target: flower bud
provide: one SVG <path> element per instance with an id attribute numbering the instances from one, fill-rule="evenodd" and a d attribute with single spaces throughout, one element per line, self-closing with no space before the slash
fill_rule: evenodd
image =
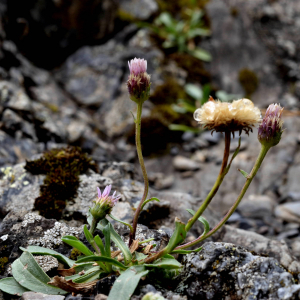
<path id="1" fill-rule="evenodd" d="M 98 193 L 98 198 L 94 201 L 94 205 L 90 210 L 90 212 L 95 219 L 99 221 L 106 217 L 107 214 L 110 214 L 112 209 L 117 202 L 121 197 L 121 195 L 116 195 L 116 191 L 114 192 L 112 196 L 109 196 L 111 189 L 111 185 L 107 185 L 109 186 L 106 186 L 102 194 L 101 195 L 101 190 L 97 187 Z"/>
<path id="2" fill-rule="evenodd" d="M 261 124 L 260 125 L 258 131 L 258 138 L 261 144 L 271 147 L 277 145 L 280 141 L 283 130 L 282 131 L 283 122 L 281 119 L 281 115 L 284 108 L 281 108 L 280 104 L 271 104 L 268 108 L 264 117 Z"/>
<path id="3" fill-rule="evenodd" d="M 147 61 L 143 59 L 138 59 L 136 58 L 128 62 L 130 73 L 127 83 L 128 90 L 130 97 L 131 100 L 137 103 L 142 103 L 149 98 L 150 92 L 150 75 L 146 72 L 147 68 Z"/>

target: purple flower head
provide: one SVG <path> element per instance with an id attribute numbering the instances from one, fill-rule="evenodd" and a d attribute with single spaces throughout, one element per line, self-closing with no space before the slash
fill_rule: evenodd
<path id="1" fill-rule="evenodd" d="M 147 61 L 143 59 L 140 59 L 136 58 L 128 62 L 130 73 L 127 83 L 128 90 L 130 97 L 130 99 L 137 103 L 142 103 L 149 98 L 150 92 L 150 75 L 146 73 L 147 69 Z"/>
<path id="2" fill-rule="evenodd" d="M 128 65 L 130 70 L 130 74 L 139 75 L 141 73 L 142 73 L 146 72 L 147 68 L 147 61 L 143 59 L 139 59 L 135 58 L 128 62 Z"/>
<path id="3" fill-rule="evenodd" d="M 92 207 L 90 211 L 94 218 L 98 220 L 104 219 L 106 215 L 111 213 L 111 210 L 121 197 L 121 195 L 116 195 L 116 191 L 112 194 L 114 195 L 109 195 L 111 191 L 111 185 L 107 185 L 101 194 L 101 190 L 97 187 L 98 197 L 94 202 L 95 203 L 94 207 Z"/>
<path id="4" fill-rule="evenodd" d="M 268 108 L 264 117 L 258 129 L 258 138 L 261 143 L 262 144 L 271 147 L 277 145 L 280 141 L 283 130 L 282 131 L 283 122 L 281 118 L 281 114 L 282 114 L 284 108 L 281 107 L 280 104 L 271 104 Z"/>

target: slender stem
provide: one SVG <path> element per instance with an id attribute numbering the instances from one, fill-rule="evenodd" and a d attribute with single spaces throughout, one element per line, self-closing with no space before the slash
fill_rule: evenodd
<path id="1" fill-rule="evenodd" d="M 138 103 L 137 106 L 137 116 L 135 121 L 136 125 L 136 145 L 138 157 L 142 172 L 144 180 L 144 192 L 138 207 L 135 212 L 135 214 L 133 220 L 133 227 L 130 233 L 129 243 L 129 247 L 130 246 L 135 238 L 135 236 L 137 225 L 139 214 L 140 214 L 143 202 L 145 201 L 148 194 L 149 183 L 148 182 L 148 178 L 143 158 L 141 146 L 141 123 L 142 107 L 142 103 Z"/>
<path id="2" fill-rule="evenodd" d="M 225 135 L 225 146 L 223 160 L 221 168 L 217 179 L 215 183 L 207 197 L 197 211 L 194 216 L 190 219 L 186 225 L 186 232 L 188 232 L 193 225 L 202 214 L 205 210 L 217 192 L 227 172 L 226 168 L 227 166 L 230 150 L 231 132 L 226 130 Z"/>
<path id="3" fill-rule="evenodd" d="M 91 226 L 89 230 L 89 231 L 91 234 L 92 235 L 93 235 L 96 228 L 97 223 L 98 223 L 96 218 L 93 217 Z"/>
<path id="4" fill-rule="evenodd" d="M 245 183 L 237 199 L 231 208 L 221 221 L 210 231 L 205 235 L 200 237 L 197 239 L 193 241 L 175 248 L 175 250 L 184 249 L 193 246 L 211 236 L 212 235 L 224 225 L 238 206 L 246 192 L 253 179 L 261 165 L 266 155 L 270 148 L 270 147 L 262 145 L 261 148 L 260 152 L 254 166 Z"/>

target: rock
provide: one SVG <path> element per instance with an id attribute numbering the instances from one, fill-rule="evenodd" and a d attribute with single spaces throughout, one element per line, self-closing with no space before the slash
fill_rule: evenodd
<path id="1" fill-rule="evenodd" d="M 149 181 L 153 183 L 155 189 L 160 190 L 170 188 L 173 184 L 175 179 L 173 175 L 169 175 L 167 176 L 162 173 L 151 173 L 149 174 L 148 175 Z"/>
<path id="2" fill-rule="evenodd" d="M 295 201 L 297 202 L 284 203 L 286 204 L 278 205 L 275 209 L 275 216 L 285 221 L 289 222 L 293 222 L 300 223 L 300 215 L 299 211 L 300 207 L 300 201 Z"/>
<path id="3" fill-rule="evenodd" d="M 92 204 L 92 201 L 97 198 L 97 186 L 102 190 L 106 186 L 111 184 L 114 182 L 110 178 L 102 176 L 91 171 L 89 175 L 85 174 L 79 176 L 80 183 L 77 191 L 77 195 L 73 201 L 67 204 L 65 211 L 65 215 L 69 218 L 76 214 L 80 214 L 82 218 L 85 218 L 89 209 Z"/>
<path id="4" fill-rule="evenodd" d="M 11 211 L 3 220 L 0 226 L 0 241 L 1 257 L 8 257 L 8 264 L 10 264 L 21 255 L 22 251 L 18 247 L 26 247 L 29 245 L 35 245 L 49 248 L 68 256 L 70 252 L 70 247 L 66 246 L 61 240 L 61 237 L 65 235 L 72 235 L 78 237 L 82 233 L 82 228 L 78 228 L 70 227 L 53 219 L 45 219 L 45 218 L 33 213 L 26 213 L 26 211 Z M 6 264 L 4 275 L 7 275 L 8 269 Z"/>
<path id="5" fill-rule="evenodd" d="M 58 260 L 54 257 L 49 255 L 44 255 L 42 256 L 34 256 L 34 258 L 41 268 L 42 268 L 44 272 L 47 272 L 53 269 L 58 268 L 59 264 Z"/>
<path id="6" fill-rule="evenodd" d="M 149 19 L 149 17 L 158 11 L 158 5 L 156 1 L 154 0 L 149 1 L 143 0 L 139 0 L 138 3 L 136 1 L 132 0 L 119 0 L 121 12 L 122 11 L 127 14 L 128 14 L 134 18 L 140 20 L 145 20 Z"/>
<path id="7" fill-rule="evenodd" d="M 43 182 L 44 178 L 44 175 L 33 175 L 29 173 L 24 169 L 25 163 L 21 163 L 23 164 L 18 164 L 12 167 L 2 167 L 0 170 L 0 212 L 3 217 L 9 212 L 13 210 L 16 211 L 24 211 L 29 212 L 33 211 L 35 199 L 39 196 L 40 192 L 40 186 Z"/>
<path id="8" fill-rule="evenodd" d="M 257 195 L 249 195 L 249 197 L 243 199 L 243 200 L 238 207 L 238 210 L 244 217 L 258 219 L 263 219 L 272 215 L 275 205 L 276 207 L 276 203 L 274 200 L 267 196 Z"/>
<path id="9" fill-rule="evenodd" d="M 260 0 L 253 2 L 246 2 L 241 0 L 225 3 L 220 0 L 210 1 L 206 7 L 209 19 L 214 20 L 211 27 L 212 33 L 211 38 L 200 45 L 209 51 L 213 57 L 217 57 L 221 60 L 213 60 L 207 68 L 215 82 L 221 89 L 232 93 L 242 95 L 250 91 L 257 104 L 264 105 L 274 102 L 283 91 L 280 77 L 276 68 L 273 63 L 273 54 L 266 51 L 268 38 L 259 39 L 263 34 L 253 24 L 253 19 L 258 13 L 257 7 L 261 7 L 269 3 L 264 0 Z M 253 82 L 253 77 L 258 77 L 259 85 L 241 85 L 239 78 L 242 70 L 247 70 L 251 75 L 247 78 L 247 82 Z M 259 23 L 258 27 L 264 27 L 265 23 Z M 237 15 L 230 13 L 233 11 L 237 12 Z M 237 55 L 239 58 L 238 62 L 236 59 Z M 230 43 L 227 42 L 230 38 Z"/>
<path id="10" fill-rule="evenodd" d="M 32 107 L 31 102 L 29 98 L 20 87 L 10 82 L 6 81 L 1 81 L 0 83 L 1 99 L 1 104 L 5 107 L 19 111 L 30 112 Z"/>
<path id="11" fill-rule="evenodd" d="M 24 138 L 12 137 L 0 129 L 0 142 L 1 146 L 0 159 L 0 166 L 10 165 L 14 165 L 18 163 L 23 163 L 27 159 L 31 158 L 34 155 L 40 153 L 45 150 L 45 145 L 41 143 L 36 142 L 30 138 Z"/>
<path id="12" fill-rule="evenodd" d="M 214 144 L 218 144 L 222 137 L 222 133 L 218 132 L 214 132 L 212 135 L 210 131 L 205 131 L 200 135 L 201 139 L 202 139 L 214 145 Z"/>
<path id="13" fill-rule="evenodd" d="M 254 255 L 244 248 L 228 243 L 205 243 L 201 251 L 184 256 L 182 263 L 184 264 L 183 270 L 178 276 L 179 284 L 175 290 L 175 292 L 188 295 L 188 299 L 263 299 L 294 299 L 293 297 L 297 292 L 300 286 L 295 285 L 293 277 L 276 259 L 268 257 L 262 257 Z M 290 296 L 286 297 L 289 292 Z"/>
<path id="14" fill-rule="evenodd" d="M 188 158 L 181 156 L 176 156 L 173 160 L 173 165 L 176 170 L 181 171 L 190 171 L 197 170 L 201 167 L 200 164 Z"/>
<path id="15" fill-rule="evenodd" d="M 151 238 L 155 238 L 147 244 L 156 244 L 156 246 L 151 250 L 155 251 L 158 251 L 164 248 L 167 244 L 169 240 L 169 236 L 165 233 L 161 231 L 150 229 L 144 225 L 138 224 L 136 232 L 136 238 L 140 241 L 146 240 Z M 122 238 L 124 242 L 128 244 L 130 231 L 128 227 L 120 223 L 115 223 L 114 227 L 117 232 Z"/>
<path id="16" fill-rule="evenodd" d="M 58 295 L 49 295 L 41 293 L 31 292 L 24 292 L 20 300 L 64 300 L 65 298 L 64 296 Z"/>
<path id="17" fill-rule="evenodd" d="M 68 55 L 82 45 L 89 44 L 96 40 L 100 40 L 104 38 L 114 30 L 114 22 L 118 8 L 117 1 L 103 1 L 99 2 L 91 0 L 87 3 L 69 3 L 38 1 L 34 1 L 29 5 L 24 5 L 20 0 L 15 0 L 14 4 L 21 10 L 12 12 L 9 8 L 4 18 L 8 20 L 4 29 L 10 33 L 10 40 L 14 41 L 26 56 L 37 65 L 50 69 L 62 63 Z"/>
<path id="18" fill-rule="evenodd" d="M 108 297 L 107 296 L 102 294 L 99 294 L 95 296 L 95 300 L 106 300 Z"/>
<path id="19" fill-rule="evenodd" d="M 215 241 L 222 241 L 228 243 L 233 243 L 240 246 L 244 247 L 259 254 L 266 254 L 278 260 L 281 265 L 288 270 L 293 273 L 298 274 L 300 271 L 300 262 L 295 258 L 285 242 L 281 241 L 272 240 L 262 236 L 254 232 L 247 231 L 231 227 L 232 226 L 225 225 L 222 232 L 217 233 L 215 237 L 213 234 L 212 239 Z"/>

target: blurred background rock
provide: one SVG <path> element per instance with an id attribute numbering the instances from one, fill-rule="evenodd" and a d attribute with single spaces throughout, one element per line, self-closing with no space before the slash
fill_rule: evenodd
<path id="1" fill-rule="evenodd" d="M 135 57 L 145 58 L 148 62 L 148 69 L 152 82 L 150 100 L 144 103 L 142 126 L 142 144 L 153 195 L 160 189 L 165 201 L 153 208 L 154 221 L 141 214 L 144 224 L 157 228 L 172 226 L 167 214 L 175 214 L 170 193 L 179 192 L 190 194 L 189 206 L 196 208 L 213 185 L 221 163 L 224 143 L 221 135 L 200 130 L 192 117 L 192 112 L 211 95 L 224 101 L 248 96 L 262 110 L 275 101 L 285 107 L 284 115 L 285 129 L 281 143 L 271 150 L 238 210 L 230 220 L 230 225 L 259 233 L 274 239 L 285 239 L 296 255 L 300 257 L 300 193 L 299 118 L 300 96 L 300 3 L 296 0 L 192 0 L 188 1 L 136 0 L 27 0 L 7 0 L 0 3 L 0 188 L 1 219 L 10 211 L 9 201 L 17 194 L 19 202 L 29 200 L 28 211 L 34 208 L 29 196 L 38 194 L 38 188 L 43 178 L 26 177 L 32 186 L 22 197 L 22 188 L 10 187 L 17 180 L 7 167 L 11 167 L 21 176 L 19 164 L 46 150 L 69 145 L 78 146 L 91 156 L 99 167 L 100 175 L 116 181 L 116 188 L 128 195 L 124 198 L 120 213 L 125 220 L 131 219 L 135 198 L 132 193 L 139 193 L 139 187 L 130 188 L 130 179 L 142 181 L 134 145 L 134 124 L 129 110 L 135 111 L 135 105 L 128 97 L 126 86 L 128 71 L 127 61 Z M 242 148 L 211 206 L 216 214 L 223 215 L 235 200 L 245 180 L 236 169 L 251 170 L 260 147 L 255 130 L 249 137 L 242 135 Z M 74 214 L 84 197 L 79 193 L 74 204 L 65 210 L 70 219 L 82 220 L 82 214 Z M 94 175 L 93 186 L 104 180 Z M 237 146 L 238 138 L 232 140 L 232 152 Z M 87 189 L 89 180 L 83 176 L 80 181 L 85 183 Z M 111 166 L 112 161 L 126 164 Z"/>

